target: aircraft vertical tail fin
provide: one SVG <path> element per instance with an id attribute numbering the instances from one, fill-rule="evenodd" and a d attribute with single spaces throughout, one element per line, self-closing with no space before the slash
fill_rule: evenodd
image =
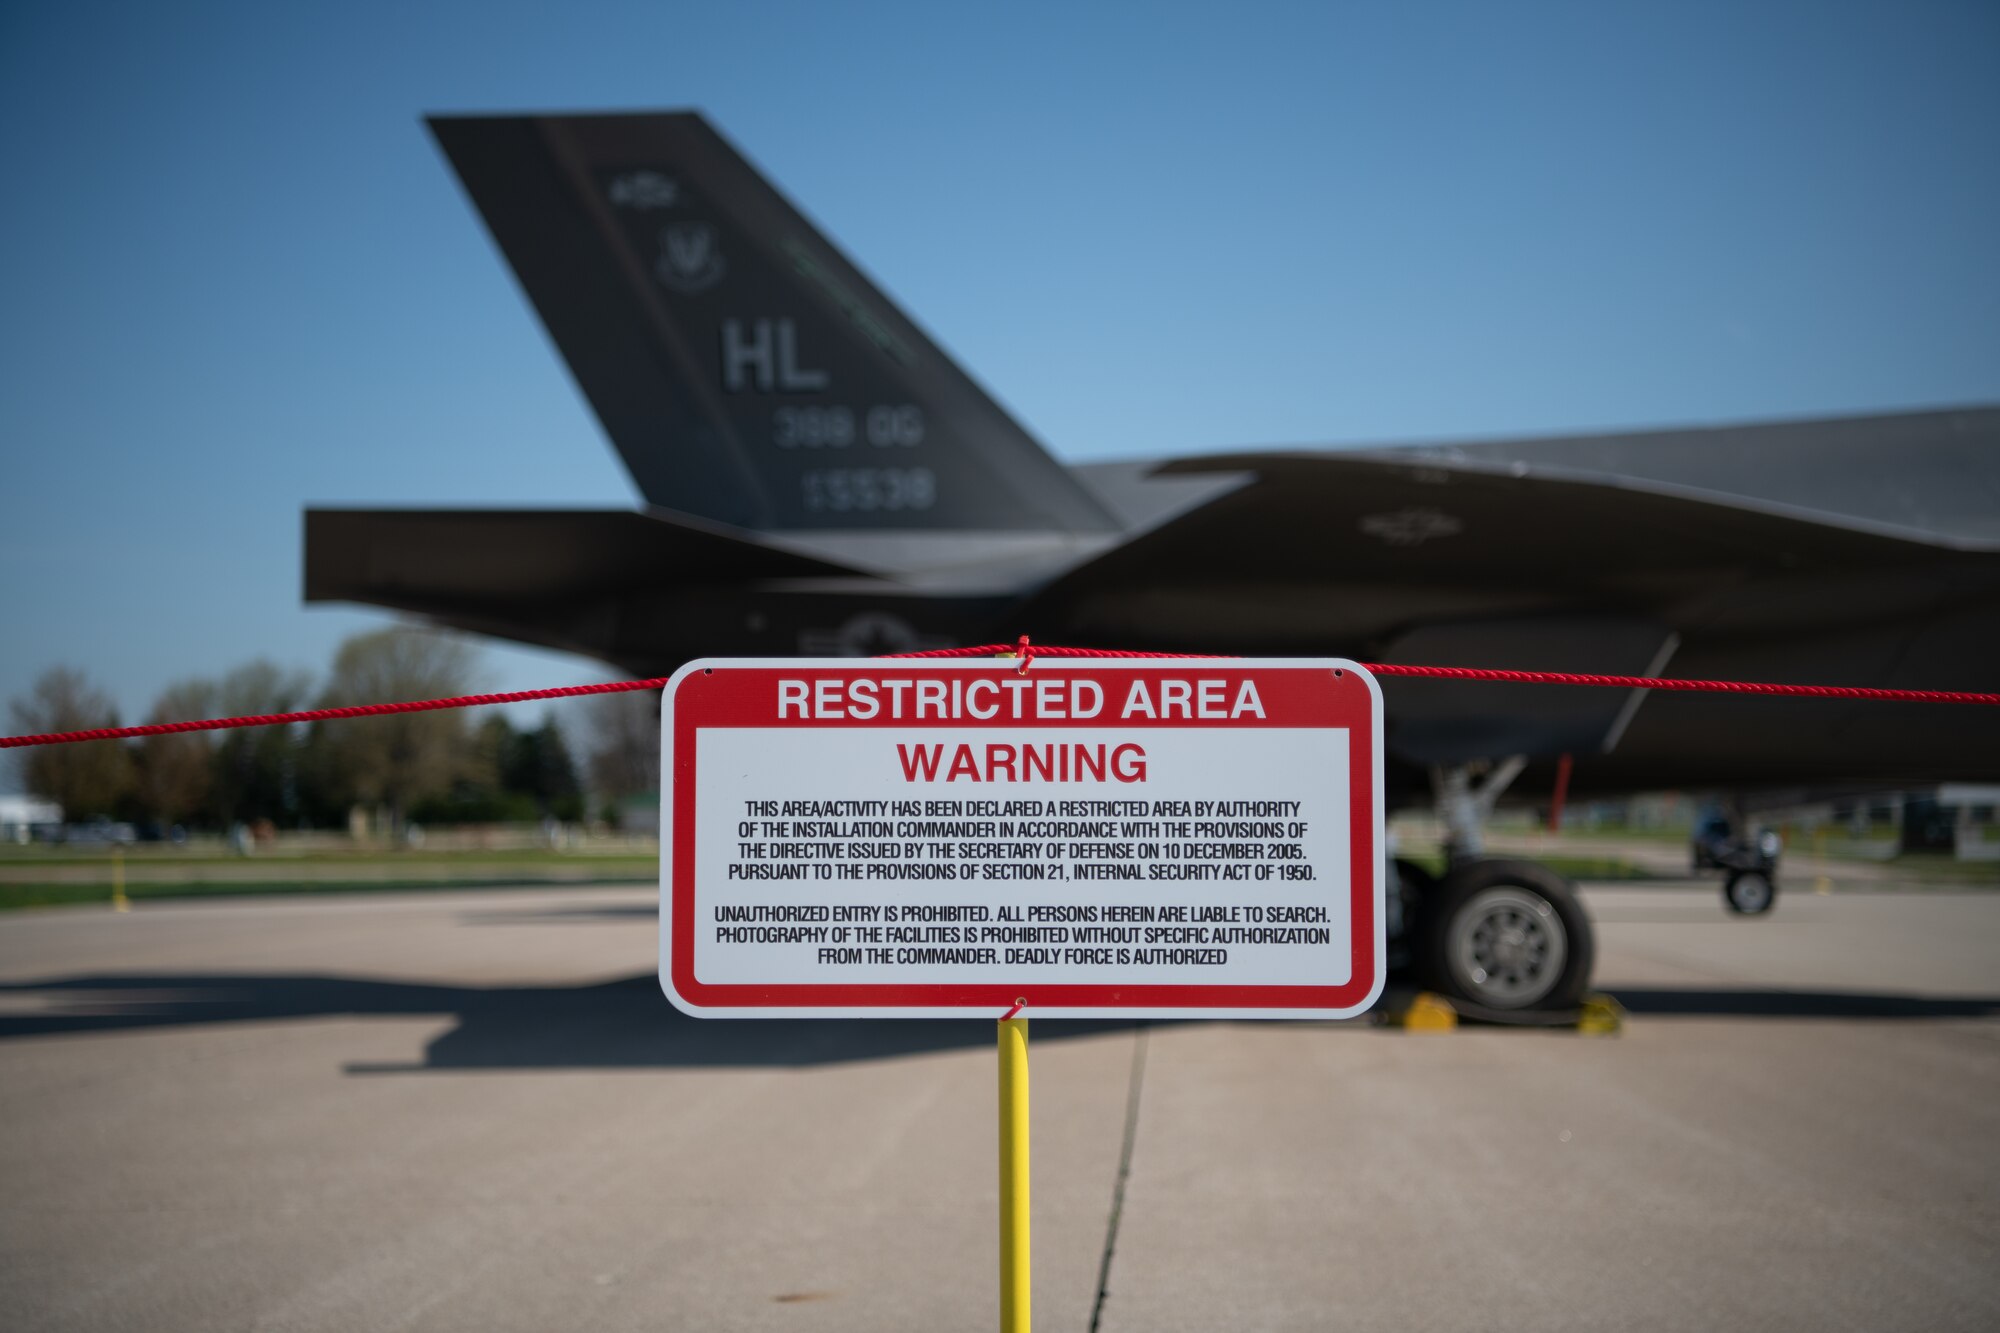
<path id="1" fill-rule="evenodd" d="M 1103 532 L 1119 528 L 1114 517 L 696 114 L 430 118 L 430 125 L 648 503 L 750 529 L 962 529 Z"/>

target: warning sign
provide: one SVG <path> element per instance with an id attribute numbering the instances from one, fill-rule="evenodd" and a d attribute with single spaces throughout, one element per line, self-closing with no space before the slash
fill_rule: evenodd
<path id="1" fill-rule="evenodd" d="M 1024 1001 L 1027 1016 L 1340 1018 L 1366 1009 L 1383 979 L 1381 695 L 1369 674 L 1347 660 L 1121 659 L 1049 661 L 833 659 L 696 661 L 674 675 L 663 697 L 661 980 L 669 999 L 689 1014 L 716 1017 L 997 1015 Z"/>

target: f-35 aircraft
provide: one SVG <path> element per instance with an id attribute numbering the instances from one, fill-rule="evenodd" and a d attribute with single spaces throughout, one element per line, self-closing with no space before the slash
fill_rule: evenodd
<path id="1" fill-rule="evenodd" d="M 638 511 L 307 511 L 305 598 L 391 607 L 462 629 L 575 651 L 651 676 L 699 655 L 865 654 L 1007 640 L 1024 631 L 1047 643 L 1243 655 L 1341 655 L 1372 661 L 1940 689 L 1992 690 L 2000 657 L 2000 408 L 1476 444 L 1250 452 L 1076 466 L 1060 464 L 697 114 L 434 118 L 429 124 L 621 456 L 645 502 Z M 2000 710 L 1398 680 L 1386 682 L 1391 800 L 1434 797 L 1451 833 L 1452 867 L 1440 881 L 1402 863 L 1389 922 L 1427 983 L 1489 1012 L 1573 1006 L 1590 979 L 1591 931 L 1568 883 L 1541 866 L 1480 856 L 1480 825 L 1506 784 L 1546 791 L 1550 763 L 1571 754 L 1579 793 L 1684 787 L 1816 789 L 2000 777 Z"/>

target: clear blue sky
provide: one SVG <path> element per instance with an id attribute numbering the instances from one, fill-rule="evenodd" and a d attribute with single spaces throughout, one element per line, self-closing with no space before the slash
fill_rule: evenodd
<path id="1" fill-rule="evenodd" d="M 1065 459 L 1672 424 L 2000 401 L 2000 13 L 1992 4 L 1818 4 L 1104 6 L 556 5 L 9 5 L 0 10 L 0 600 L 0 701 L 57 661 L 84 666 L 137 718 L 163 684 L 260 655 L 320 670 L 340 637 L 385 617 L 299 605 L 300 510 L 310 503 L 629 504 L 629 483 L 418 119 L 426 111 L 700 107 Z M 492 649 L 490 682 L 502 689 L 603 677 L 605 668 L 553 655 Z"/>

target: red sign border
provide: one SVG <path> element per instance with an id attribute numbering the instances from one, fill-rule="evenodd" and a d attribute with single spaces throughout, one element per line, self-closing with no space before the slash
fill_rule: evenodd
<path id="1" fill-rule="evenodd" d="M 837 672 L 883 678 L 957 672 L 1014 673 L 1019 664 L 1007 659 L 702 659 L 686 664 L 669 680 L 662 697 L 661 985 L 670 1002 L 691 1016 L 741 1018 L 822 1017 L 995 1017 L 1025 1001 L 1024 1017 L 1266 1018 L 1327 1019 L 1351 1017 L 1371 1007 L 1384 985 L 1382 696 L 1373 675 L 1347 659 L 1038 659 L 1030 672 L 1063 677 L 1144 671 L 1314 672 L 1329 675 L 1349 735 L 1351 968 L 1348 982 L 1325 985 L 1064 984 L 1026 987 L 996 983 L 792 983 L 773 985 L 699 982 L 693 971 L 694 913 L 695 738 L 697 729 L 719 725 L 693 700 L 681 707 L 683 686 L 713 680 L 716 672 Z M 1057 726 L 1061 723 L 1007 720 L 1005 726 Z M 1367 707 L 1358 711 L 1352 693 L 1365 690 Z M 807 725 L 880 726 L 879 722 L 841 724 L 818 721 Z M 771 725 L 767 717 L 759 720 L 725 725 Z M 1357 710 L 1366 720 L 1362 727 L 1352 723 Z"/>

